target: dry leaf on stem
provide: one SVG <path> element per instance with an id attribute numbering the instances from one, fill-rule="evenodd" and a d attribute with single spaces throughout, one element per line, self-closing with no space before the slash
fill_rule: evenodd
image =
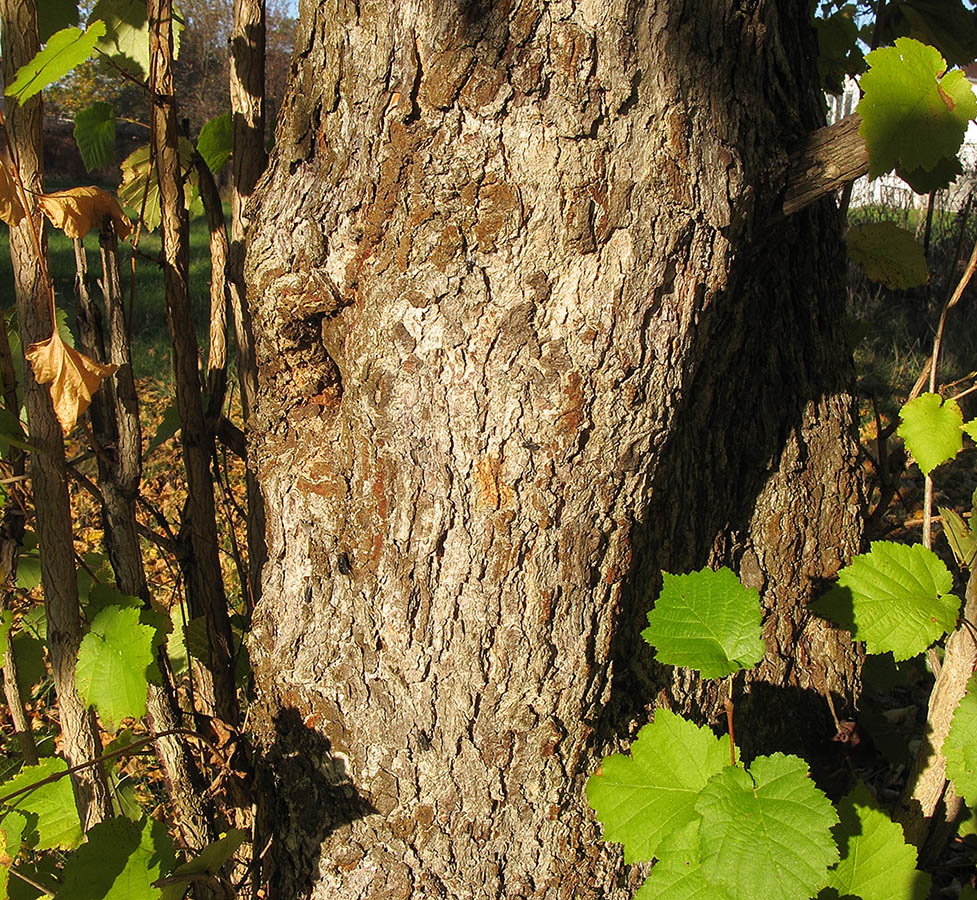
<path id="1" fill-rule="evenodd" d="M 50 383 L 50 393 L 55 413 L 65 433 L 69 433 L 74 427 L 79 416 L 83 414 L 90 404 L 92 396 L 104 379 L 119 368 L 114 364 L 101 364 L 94 361 L 66 345 L 60 335 L 56 331 L 49 339 L 31 345 L 25 355 L 31 366 L 36 380 L 40 384 Z"/>
<path id="2" fill-rule="evenodd" d="M 81 238 L 91 229 L 100 227 L 105 217 L 110 216 L 113 221 L 118 239 L 125 240 L 133 230 L 130 220 L 125 216 L 117 199 L 111 194 L 97 187 L 89 186 L 69 189 L 39 196 L 38 201 L 41 209 L 55 227 L 63 231 L 70 238 Z"/>
<path id="3" fill-rule="evenodd" d="M 24 208 L 18 195 L 16 185 L 4 166 L 0 164 L 0 220 L 11 226 L 17 226 L 25 214 Z"/>

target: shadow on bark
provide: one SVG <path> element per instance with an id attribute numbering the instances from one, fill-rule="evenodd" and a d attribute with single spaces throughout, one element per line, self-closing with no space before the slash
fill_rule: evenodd
<path id="1" fill-rule="evenodd" d="M 797 650 L 814 618 L 806 608 L 857 545 L 859 529 L 851 493 L 857 483 L 854 427 L 857 421 L 849 403 L 855 375 L 840 326 L 843 310 L 842 253 L 829 218 L 838 212 L 826 203 L 752 239 L 752 247 L 732 265 L 727 290 L 709 299 L 696 329 L 687 384 L 664 445 L 656 459 L 648 507 L 634 518 L 632 568 L 625 580 L 611 651 L 614 669 L 610 701 L 601 714 L 598 739 L 614 742 L 647 722 L 654 706 L 668 705 L 725 732 L 718 682 L 705 683 L 693 673 L 660 666 L 640 634 L 661 584 L 661 570 L 678 574 L 725 564 L 762 593 L 765 623 L 775 616 L 779 646 L 768 644 L 765 683 L 752 673 L 749 695 L 743 695 L 743 676 L 737 677 L 737 726 L 756 740 L 743 742 L 748 753 L 783 751 L 815 755 L 836 733 L 826 700 L 817 690 L 800 690 L 799 683 L 820 688 L 818 666 L 842 672 L 843 690 L 834 693 L 838 714 L 845 719 L 855 699 L 857 665 L 846 649 L 827 665 Z"/>
<path id="2" fill-rule="evenodd" d="M 334 753 L 328 739 L 304 723 L 298 709 L 285 708 L 275 716 L 275 741 L 259 759 L 256 767 L 259 786 L 257 814 L 260 852 L 264 850 L 262 880 L 269 885 L 269 900 L 297 900 L 310 894 L 318 873 L 321 844 L 334 832 L 361 818 L 377 812 L 370 802 L 360 795 L 350 779 L 343 756 Z M 281 885 L 288 885 L 289 898 L 281 892 Z M 292 893 L 299 886 L 300 893 Z"/>

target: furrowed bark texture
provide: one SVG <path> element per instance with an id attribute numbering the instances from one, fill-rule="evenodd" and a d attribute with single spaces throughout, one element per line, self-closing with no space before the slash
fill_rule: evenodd
<path id="1" fill-rule="evenodd" d="M 245 237 L 249 222 L 245 211 L 246 205 L 267 165 L 265 146 L 265 71 L 266 13 L 264 0 L 235 0 L 231 41 L 229 83 L 233 120 L 232 186 L 231 205 L 231 243 L 228 258 L 229 293 L 238 350 L 237 366 L 244 419 L 248 422 L 257 397 L 257 373 L 252 322 L 246 299 L 246 288 L 244 276 Z M 260 574 L 266 558 L 263 499 L 253 471 L 249 467 L 246 473 L 248 513 L 247 526 L 250 604 L 260 595 Z"/>
<path id="2" fill-rule="evenodd" d="M 47 626 L 47 644 L 56 694 L 63 752 L 70 766 L 88 762 L 102 752 L 94 715 L 79 699 L 75 685 L 76 658 L 82 635 L 74 557 L 72 527 L 62 429 L 54 413 L 47 387 L 35 382 L 28 362 L 22 361 L 24 399 L 29 421 L 28 437 L 32 448 L 30 470 L 38 543 L 42 548 L 41 575 Z M 41 216 L 32 195 L 43 191 L 41 144 L 42 109 L 39 96 L 20 106 L 11 100 L 4 103 L 9 143 L 7 160 L 14 155 L 26 190 L 30 192 L 27 209 L 41 238 L 40 247 L 34 242 L 27 219 L 10 229 L 10 247 L 21 349 L 50 337 L 53 325 L 49 308 L 49 292 L 39 255 L 47 252 Z M 0 28 L 5 84 L 11 84 L 19 67 L 34 57 L 39 48 L 35 4 L 26 0 L 0 0 Z M 85 830 L 111 815 L 111 802 L 103 768 L 98 764 L 84 768 L 70 777 L 81 820 Z"/>
<path id="3" fill-rule="evenodd" d="M 767 658 L 738 700 L 738 735 L 748 751 L 796 748 L 832 737 L 822 690 L 849 704 L 858 687 L 851 645 L 805 615 L 803 603 L 857 548 L 860 534 L 849 365 L 842 337 L 838 216 L 830 202 L 781 219 L 789 149 L 822 122 L 806 5 L 792 0 L 747 6 L 680 0 L 504 0 L 488 3 L 309 0 L 303 4 L 291 89 L 250 237 L 248 268 L 262 378 L 251 451 L 267 501 L 269 554 L 251 647 L 259 698 L 263 815 L 277 837 L 268 855 L 272 897 L 623 898 L 634 892 L 616 851 L 602 844 L 582 792 L 602 753 L 643 723 L 656 700 L 718 725 L 722 704 L 698 680 L 658 670 L 638 635 L 664 570 L 730 564 L 764 597 Z M 758 711 L 776 723 L 761 732 Z"/>

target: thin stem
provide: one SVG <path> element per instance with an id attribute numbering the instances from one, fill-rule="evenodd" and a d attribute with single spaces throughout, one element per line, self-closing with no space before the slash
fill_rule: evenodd
<path id="1" fill-rule="evenodd" d="M 730 765 L 736 767 L 736 762 L 734 726 L 733 712 L 734 714 L 734 704 L 732 699 L 733 677 L 731 674 L 727 679 L 727 696 L 725 700 L 725 706 L 730 744 Z"/>

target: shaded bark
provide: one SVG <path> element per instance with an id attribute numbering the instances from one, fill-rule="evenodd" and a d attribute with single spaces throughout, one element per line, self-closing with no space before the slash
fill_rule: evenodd
<path id="1" fill-rule="evenodd" d="M 163 268 L 169 324 L 172 342 L 177 405 L 181 426 L 181 446 L 187 480 L 188 498 L 183 512 L 187 546 L 181 560 L 192 617 L 204 617 L 209 644 L 209 660 L 205 671 L 199 672 L 206 714 L 217 716 L 234 725 L 239 714 L 234 677 L 232 638 L 219 558 L 213 486 L 210 469 L 214 437 L 205 420 L 198 374 L 198 347 L 190 312 L 188 277 L 188 221 L 178 155 L 178 133 L 173 93 L 172 0 L 150 0 L 148 7 L 150 30 L 150 87 L 153 99 L 151 122 L 151 147 L 157 165 L 160 191 Z"/>
<path id="2" fill-rule="evenodd" d="M 24 391 L 31 451 L 30 472 L 38 543 L 42 548 L 41 577 L 47 623 L 47 647 L 56 694 L 64 755 L 72 767 L 92 760 L 102 751 L 94 715 L 80 700 L 75 689 L 75 666 L 82 633 L 73 549 L 73 539 L 62 429 L 54 414 L 48 389 L 36 383 L 29 365 L 23 361 Z M 15 160 L 26 192 L 22 198 L 29 217 L 10 229 L 10 248 L 20 339 L 23 350 L 52 336 L 51 287 L 42 258 L 47 252 L 40 212 L 33 197 L 43 191 L 40 96 L 36 96 L 22 106 L 10 100 L 5 104 L 7 151 Z M 19 66 L 29 61 L 39 49 L 35 4 L 26 0 L 0 0 L 0 28 L 5 84 L 11 83 Z M 70 777 L 83 828 L 88 828 L 111 815 L 111 804 L 103 767 L 99 764 L 85 767 Z"/>
<path id="3" fill-rule="evenodd" d="M 229 289 L 238 353 L 238 371 L 244 421 L 249 422 L 256 400 L 258 384 L 253 331 L 244 276 L 245 238 L 249 223 L 246 207 L 267 164 L 265 148 L 265 80 L 266 12 L 264 0 L 235 0 L 233 26 L 230 47 L 230 94 L 233 119 L 232 191 L 231 204 L 231 243 L 228 256 Z M 259 595 L 261 570 L 266 560 L 264 502 L 252 468 L 247 467 L 246 485 L 248 508 L 247 537 L 248 541 L 251 605 Z"/>
<path id="4" fill-rule="evenodd" d="M 251 646 L 259 697 L 256 727 L 264 747 L 264 817 L 276 825 L 268 875 L 275 897 L 619 898 L 632 895 L 636 874 L 623 878 L 617 849 L 603 845 L 582 791 L 600 758 L 665 704 L 723 729 L 722 700 L 695 677 L 658 668 L 638 635 L 665 570 L 729 564 L 763 596 L 767 659 L 737 690 L 739 738 L 746 752 L 817 749 L 834 734 L 823 692 L 847 708 L 857 692 L 857 661 L 848 641 L 805 613 L 806 600 L 859 548 L 860 520 L 850 361 L 841 333 L 840 219 L 831 201 L 782 220 L 790 152 L 823 122 L 807 8 L 791 0 L 744 9 L 691 0 L 381 4 L 321 0 L 303 5 L 291 88 L 248 246 L 261 381 L 251 447 L 268 505 L 269 556 Z"/>

